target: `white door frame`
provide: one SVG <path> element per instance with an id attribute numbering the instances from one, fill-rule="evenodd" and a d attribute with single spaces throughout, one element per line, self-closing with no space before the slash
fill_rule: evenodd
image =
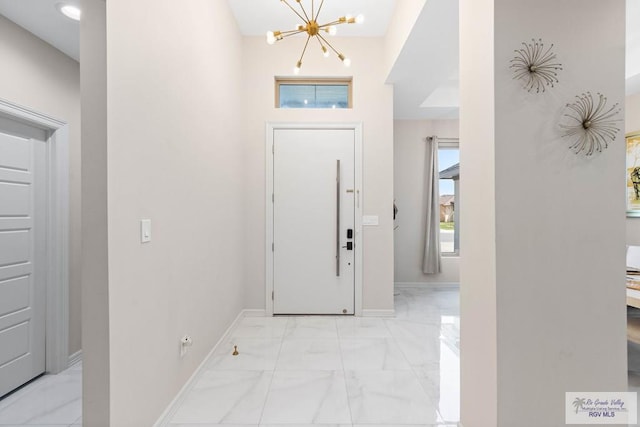
<path id="1" fill-rule="evenodd" d="M 274 123 L 268 122 L 266 126 L 265 153 L 266 164 L 265 225 L 266 235 L 265 244 L 266 264 L 265 262 L 266 282 L 265 288 L 266 316 L 273 316 L 273 292 L 274 288 L 273 277 L 273 255 L 272 246 L 274 239 L 273 202 L 272 196 L 274 191 L 274 172 L 273 168 L 274 156 L 273 148 L 274 140 L 274 130 L 281 129 L 320 130 L 341 129 L 354 130 L 355 138 L 355 189 L 356 193 L 355 214 L 355 237 L 354 241 L 355 279 L 354 312 L 356 316 L 362 316 L 363 285 L 362 280 L 363 275 L 362 236 L 362 208 L 363 204 L 362 195 L 362 123 Z"/>
<path id="2" fill-rule="evenodd" d="M 48 212 L 46 238 L 46 354 L 45 370 L 49 373 L 58 373 L 68 367 L 69 301 L 68 241 L 69 225 L 69 151 L 68 147 L 69 127 L 67 123 L 0 98 L 0 115 L 8 118 L 47 131 L 47 149 L 46 153 L 47 173 L 46 204 Z"/>

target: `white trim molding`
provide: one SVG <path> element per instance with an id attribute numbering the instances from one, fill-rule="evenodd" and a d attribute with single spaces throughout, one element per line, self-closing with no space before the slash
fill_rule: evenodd
<path id="1" fill-rule="evenodd" d="M 391 309 L 363 309 L 362 312 L 362 317 L 371 317 L 390 318 L 394 318 L 395 316 L 395 310 Z"/>
<path id="2" fill-rule="evenodd" d="M 65 122 L 0 98 L 0 115 L 47 132 L 47 205 L 46 266 L 47 270 L 46 281 L 46 372 L 55 374 L 67 368 L 69 360 L 68 350 L 69 318 L 69 256 L 68 252 L 69 228 L 69 125 Z"/>
<path id="3" fill-rule="evenodd" d="M 395 282 L 394 287 L 399 289 L 406 288 L 417 288 L 440 289 L 459 289 L 459 282 Z"/>
<path id="4" fill-rule="evenodd" d="M 362 221 L 363 205 L 362 197 L 363 193 L 363 168 L 362 164 L 363 142 L 363 126 L 361 122 L 355 123 L 275 123 L 267 122 L 266 127 L 265 150 L 266 189 L 265 194 L 265 228 L 266 232 L 265 245 L 266 276 L 265 285 L 265 298 L 266 316 L 273 316 L 274 310 L 272 297 L 274 288 L 273 279 L 273 254 L 272 250 L 273 234 L 273 203 L 272 199 L 273 189 L 273 168 L 274 154 L 272 149 L 274 141 L 274 130 L 279 129 L 316 129 L 320 130 L 329 129 L 354 129 L 355 143 L 355 190 L 360 196 L 360 202 L 355 204 L 355 249 L 354 253 L 355 263 L 354 312 L 355 316 L 363 316 L 362 302 L 363 298 L 363 255 Z"/>
<path id="5" fill-rule="evenodd" d="M 81 362 L 82 360 L 82 350 L 80 350 L 76 352 L 69 356 L 68 361 L 68 366 L 71 367 L 76 364 Z"/>
<path id="6" fill-rule="evenodd" d="M 174 398 L 169 404 L 154 424 L 153 427 L 164 427 L 168 426 L 175 413 L 182 403 L 188 394 L 193 388 L 197 379 L 206 368 L 211 357 L 221 344 L 227 341 L 231 333 L 245 317 L 256 317 L 255 313 L 263 310 L 242 310 L 239 313 L 224 333 L 212 348 Z"/>
<path id="7" fill-rule="evenodd" d="M 245 309 L 244 311 L 243 309 L 244 315 L 244 317 L 266 317 L 266 310 L 262 309 Z"/>

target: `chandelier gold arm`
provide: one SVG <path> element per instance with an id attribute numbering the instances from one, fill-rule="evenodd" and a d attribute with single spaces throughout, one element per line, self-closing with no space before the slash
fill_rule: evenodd
<path id="1" fill-rule="evenodd" d="M 322 35 L 319 34 L 316 36 L 329 46 L 341 60 L 344 59 L 344 56 L 335 49 Z"/>
<path id="2" fill-rule="evenodd" d="M 310 37 L 312 36 L 308 35 L 307 39 L 302 52 L 299 59 L 298 64 L 301 64 L 303 58 L 306 52 L 306 50 L 308 46 L 309 40 L 312 38 Z"/>
<path id="3" fill-rule="evenodd" d="M 300 6 L 301 10 L 305 17 L 307 22 L 310 21 L 311 21 L 308 16 L 305 9 L 300 0 L 296 0 Z"/>
<path id="4" fill-rule="evenodd" d="M 275 32 L 274 31 L 274 35 L 278 36 L 279 35 L 283 36 L 288 36 L 297 34 L 301 33 L 306 32 L 306 29 L 302 28 L 304 29 L 301 29 L 285 31 L 279 32 L 281 31 Z"/>
<path id="5" fill-rule="evenodd" d="M 287 32 L 287 34 L 283 33 L 280 37 L 275 40 L 278 41 L 279 41 L 285 38 L 296 35 L 302 33 L 307 32 L 304 30 L 297 31 L 295 30 L 291 32 Z"/>
<path id="6" fill-rule="evenodd" d="M 288 6 L 302 21 L 306 23 L 307 21 L 304 17 L 297 12 L 287 1 L 288 0 L 281 0 L 281 2 L 282 2 Z"/>
<path id="7" fill-rule="evenodd" d="M 341 18 L 338 19 L 318 26 L 322 27 L 334 25 L 338 25 L 346 23 L 346 17 L 345 20 L 341 20 L 343 19 Z"/>
<path id="8" fill-rule="evenodd" d="M 321 10 L 324 3 L 324 0 L 322 0 L 320 5 L 317 11 L 315 16 L 315 20 L 317 20 L 319 16 Z"/>
<path id="9" fill-rule="evenodd" d="M 321 38 L 319 36 L 317 39 L 323 53 L 323 55 L 327 56 L 329 55 L 327 51 L 327 49 L 322 42 Z"/>

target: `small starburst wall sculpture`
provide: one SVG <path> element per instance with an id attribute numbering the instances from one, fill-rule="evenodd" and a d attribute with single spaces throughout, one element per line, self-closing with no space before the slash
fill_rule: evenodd
<path id="1" fill-rule="evenodd" d="M 557 71 L 562 70 L 562 64 L 554 62 L 556 59 L 556 54 L 552 52 L 553 43 L 546 50 L 541 38 L 537 40 L 533 39 L 531 43 L 522 43 L 523 47 L 514 51 L 516 55 L 511 61 L 511 68 L 514 73 L 514 79 L 525 80 L 524 88 L 531 93 L 534 89 L 536 93 L 545 92 L 547 86 L 553 87 L 555 83 L 559 82 L 557 76 Z"/>
<path id="2" fill-rule="evenodd" d="M 563 137 L 567 137 L 575 139 L 574 143 L 569 147 L 577 154 L 584 151 L 587 156 L 591 156 L 595 152 L 600 152 L 608 147 L 608 143 L 614 141 L 619 130 L 616 124 L 622 120 L 614 118 L 622 111 L 617 103 L 607 108 L 607 98 L 599 92 L 595 102 L 590 91 L 577 96 L 575 101 L 566 105 L 567 111 L 564 115 L 567 119 L 567 124 L 559 125 L 564 131 Z"/>

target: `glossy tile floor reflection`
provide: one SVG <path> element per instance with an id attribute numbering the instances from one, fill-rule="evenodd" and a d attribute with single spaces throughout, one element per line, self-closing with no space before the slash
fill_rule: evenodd
<path id="1" fill-rule="evenodd" d="M 432 291 L 421 289 L 396 290 L 396 318 L 306 317 L 245 318 L 230 334 L 229 339 L 206 361 L 206 368 L 194 382 L 193 387 L 172 411 L 170 426 L 195 427 L 229 426 L 238 427 L 301 427 L 305 426 L 344 427 L 371 425 L 381 426 L 456 426 L 459 416 L 459 307 L 457 290 Z M 44 427 L 81 426 L 81 363 L 58 375 L 46 375 L 0 401 L 0 427 L 37 426 Z M 231 356 L 233 344 L 239 346 L 240 356 Z"/>
<path id="2" fill-rule="evenodd" d="M 455 290 L 430 290 L 404 288 L 396 291 L 396 318 L 306 317 L 244 318 L 211 358 L 191 389 L 175 407 L 169 425 L 173 427 L 197 427 L 230 425 L 247 427 L 298 426 L 331 426 L 335 427 L 368 425 L 387 426 L 456 426 L 459 419 L 459 292 Z M 238 345 L 240 355 L 232 356 L 233 345 Z"/>
<path id="3" fill-rule="evenodd" d="M 32 382 L 1 400 L 0 401 L 0 426 L 5 427 L 12 426 L 67 427 L 71 426 L 77 427 L 82 425 L 81 417 L 82 405 L 82 364 L 78 363 L 58 375 L 45 375 Z"/>
<path id="4" fill-rule="evenodd" d="M 206 363 L 206 368 L 194 382 L 193 387 L 172 411 L 170 427 L 304 427 L 308 426 L 345 427 L 456 426 L 459 418 L 459 292 L 455 290 L 432 290 L 404 288 L 396 291 L 396 317 L 392 319 L 340 317 L 301 317 L 245 318 L 230 334 L 230 338 Z M 34 426 L 47 427 L 81 427 L 81 363 L 58 375 L 45 375 L 0 401 L 0 427 Z M 640 391 L 640 345 L 629 343 L 629 391 Z M 240 356 L 231 356 L 232 345 L 239 345 Z"/>

